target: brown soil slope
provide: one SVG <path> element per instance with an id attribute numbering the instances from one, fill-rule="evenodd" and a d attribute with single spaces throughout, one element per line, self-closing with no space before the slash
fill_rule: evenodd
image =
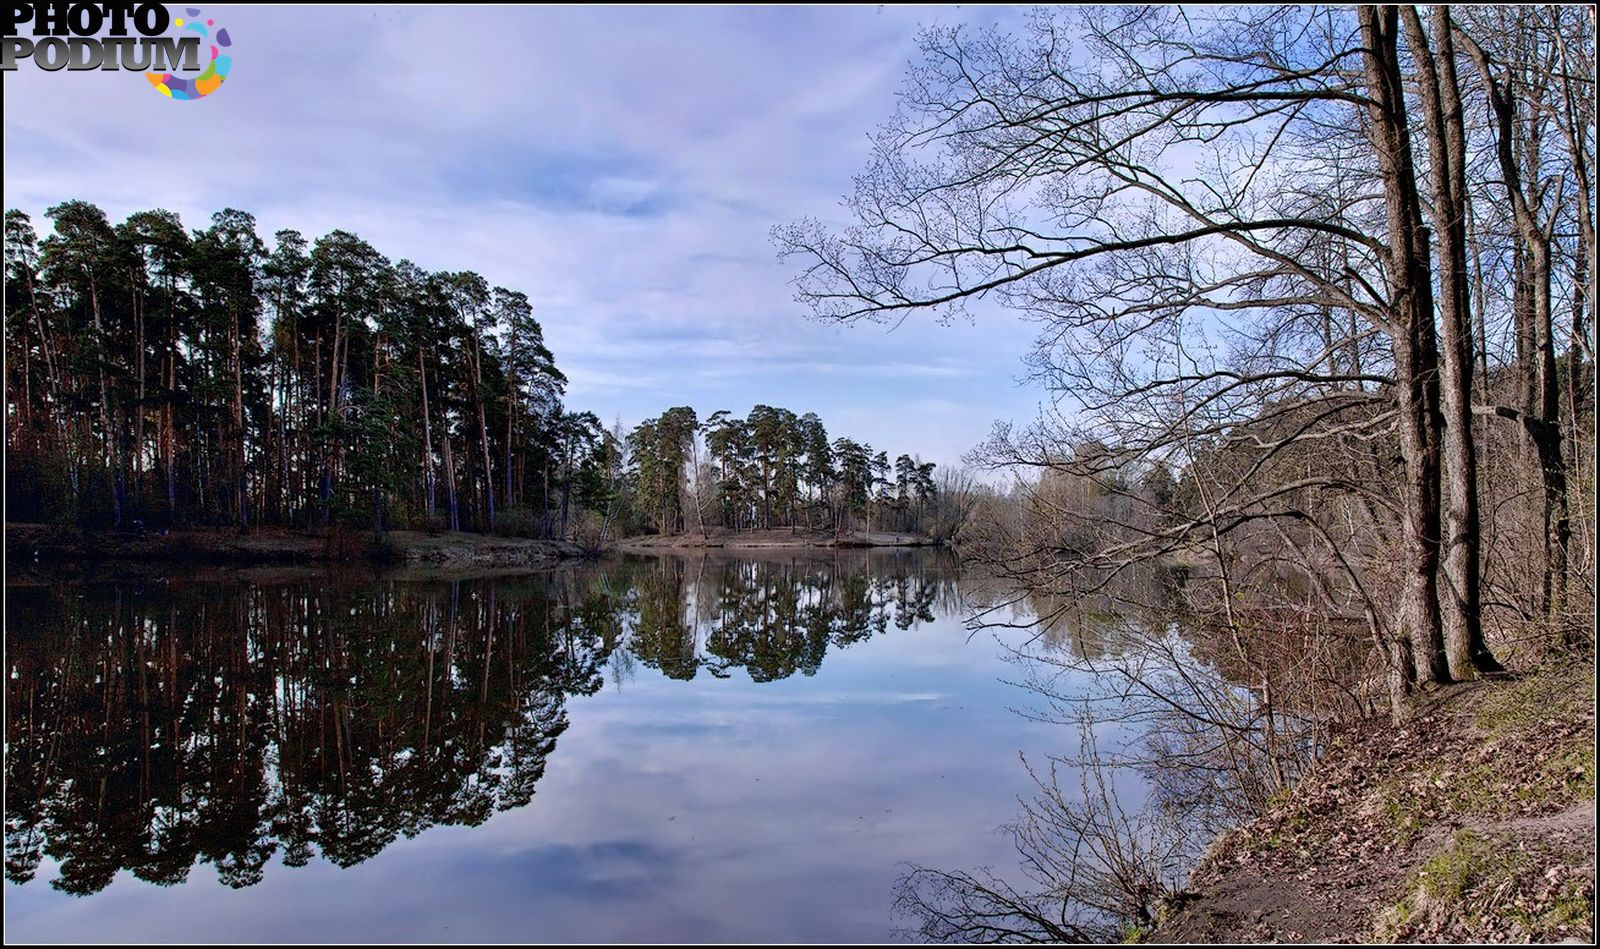
<path id="1" fill-rule="evenodd" d="M 1192 875 L 1188 891 L 1168 910 L 1149 942 L 1593 941 L 1595 903 L 1595 687 L 1593 665 L 1585 659 L 1511 680 L 1454 687 L 1424 699 L 1407 722 L 1369 722 L 1341 734 L 1316 771 L 1259 819 L 1222 837 Z"/>

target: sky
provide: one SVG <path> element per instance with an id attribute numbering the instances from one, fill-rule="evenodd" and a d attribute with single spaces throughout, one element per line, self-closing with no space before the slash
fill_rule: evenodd
<path id="1" fill-rule="evenodd" d="M 234 67 L 222 89 L 196 102 L 173 102 L 133 72 L 44 72 L 28 61 L 4 75 L 4 201 L 45 224 L 43 210 L 69 197 L 94 201 L 116 221 L 139 209 L 167 207 L 196 229 L 224 206 L 251 212 L 264 236 L 289 227 L 313 238 L 338 228 L 355 232 L 391 259 L 407 258 L 430 270 L 470 270 L 529 295 L 559 366 L 570 377 L 567 404 L 630 425 L 679 404 L 742 414 L 758 402 L 818 413 L 833 433 L 949 465 L 985 436 L 995 420 L 1030 421 L 1048 395 L 1018 383 L 1034 327 L 1004 312 L 945 327 L 917 314 L 897 326 L 819 324 L 793 298 L 797 262 L 779 262 L 768 231 L 806 216 L 844 224 L 841 200 L 867 162 L 870 130 L 890 116 L 921 26 L 990 23 L 1020 16 L 1014 8 L 789 7 L 555 8 L 362 6 L 310 8 L 199 7 L 231 36 Z"/>

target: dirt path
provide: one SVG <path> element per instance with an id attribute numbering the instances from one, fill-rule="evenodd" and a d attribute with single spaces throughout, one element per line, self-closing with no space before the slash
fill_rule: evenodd
<path id="1" fill-rule="evenodd" d="M 1595 882 L 1595 731 L 1593 670 L 1585 664 L 1511 681 L 1454 687 L 1401 726 L 1370 722 L 1341 735 L 1320 766 L 1281 803 L 1257 820 L 1224 836 L 1192 875 L 1188 892 L 1175 901 L 1149 940 L 1154 942 L 1593 941 Z"/>

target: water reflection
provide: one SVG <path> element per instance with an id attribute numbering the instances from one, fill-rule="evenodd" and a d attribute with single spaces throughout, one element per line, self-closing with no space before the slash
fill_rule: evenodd
<path id="1" fill-rule="evenodd" d="M 639 660 L 675 679 L 693 679 L 701 668 L 721 678 L 742 667 L 756 683 L 774 681 L 799 673 L 809 676 L 817 672 L 829 647 L 845 647 L 885 632 L 890 626 L 902 630 L 933 621 L 936 602 L 949 612 L 959 605 L 953 578 L 924 557 L 895 560 L 896 568 L 884 573 L 836 569 L 836 561 L 804 558 L 716 561 L 664 558 L 632 575 L 629 606 L 636 619 L 628 647 Z"/>
<path id="2" fill-rule="evenodd" d="M 826 560 L 799 557 L 762 560 L 642 560 L 534 576 L 437 580 L 343 575 L 219 581 L 141 580 L 7 587 L 6 878 L 16 884 L 33 880 L 46 856 L 58 867 L 52 887 L 79 896 L 100 891 L 123 869 L 161 887 L 179 884 L 200 863 L 212 864 L 226 885 L 245 888 L 261 880 L 276 855 L 289 867 L 320 859 L 347 868 L 435 825 L 478 825 L 496 812 L 528 805 L 568 722 L 568 698 L 593 693 L 634 660 L 678 680 L 743 671 L 757 684 L 817 672 L 829 650 L 934 620 L 934 608 L 953 609 L 957 595 L 949 564 L 926 557 Z"/>
<path id="3" fill-rule="evenodd" d="M 119 586 L 8 590 L 9 642 L 6 874 L 14 882 L 31 878 L 44 853 L 59 863 L 58 889 L 86 895 L 107 886 L 120 868 L 162 886 L 181 882 L 198 861 L 214 864 L 223 882 L 236 887 L 257 883 L 269 858 L 281 848 L 286 865 L 303 865 L 317 855 L 342 867 L 362 862 L 395 840 L 438 824 L 479 824 L 493 812 L 527 803 L 566 722 L 565 698 L 600 688 L 598 669 L 615 643 L 591 601 L 567 611 L 548 588 L 481 582 L 345 586 L 301 583 Z"/>
<path id="4" fill-rule="evenodd" d="M 996 607 L 979 611 L 977 622 L 989 626 L 1033 628 L 1035 635 L 1006 649 L 1034 703 L 1030 714 L 1079 732 L 1079 750 L 1027 762 L 1037 787 L 1006 830 L 1015 844 L 1024 883 L 996 876 L 986 867 L 914 865 L 899 882 L 896 908 L 910 923 L 901 934 L 922 942 L 1114 942 L 1151 929 L 1170 896 L 1179 896 L 1190 869 L 1217 835 L 1263 810 L 1318 758 L 1330 726 L 1345 716 L 1371 715 L 1373 703 L 1362 691 L 1373 678 L 1362 662 L 1370 653 L 1369 630 L 1350 620 L 1325 616 L 1308 600 L 1305 586 L 1266 573 L 1248 576 L 1249 587 L 1216 571 L 1147 567 L 1097 576 L 1063 571 L 1056 588 L 1021 587 L 990 598 L 1020 611 L 1021 623 L 1008 622 Z"/>

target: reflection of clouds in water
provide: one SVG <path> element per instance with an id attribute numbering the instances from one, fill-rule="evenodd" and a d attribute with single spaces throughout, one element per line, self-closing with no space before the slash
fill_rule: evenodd
<path id="1" fill-rule="evenodd" d="M 882 630 L 848 642 L 847 624 L 830 621 L 816 677 L 794 674 L 760 683 L 738 666 L 727 680 L 703 675 L 681 682 L 639 663 L 621 690 L 587 688 L 626 664 L 627 651 L 607 646 L 626 637 L 640 587 L 627 565 L 605 564 L 606 586 L 621 603 L 608 605 L 597 574 L 582 573 L 449 583 L 335 582 L 329 589 L 298 588 L 348 629 L 332 637 L 346 652 L 321 653 L 330 630 L 280 607 L 227 608 L 244 602 L 212 586 L 192 595 L 215 626 L 189 661 L 204 665 L 230 656 L 225 627 L 241 618 L 276 629 L 286 668 L 255 663 L 276 686 L 247 696 L 293 695 L 306 702 L 295 715 L 325 708 L 329 751 L 312 756 L 337 775 L 341 727 L 346 770 L 392 779 L 400 765 L 428 760 L 417 748 L 449 741 L 469 765 L 479 751 L 477 721 L 484 723 L 486 761 L 505 754 L 495 721 L 475 711 L 488 665 L 491 706 L 520 689 L 541 709 L 569 683 L 583 688 L 558 700 L 566 725 L 553 744 L 532 742 L 543 755 L 528 805 L 488 813 L 481 828 L 425 818 L 473 803 L 465 785 L 421 782 L 400 810 L 420 833 L 410 840 L 402 830 L 359 865 L 343 870 L 317 858 L 300 868 L 283 867 L 282 849 L 266 863 L 261 883 L 238 890 L 218 886 L 209 864 L 198 865 L 185 885 L 156 889 L 123 874 L 86 900 L 72 900 L 44 885 L 57 868 L 47 856 L 31 884 L 8 884 L 7 927 L 22 938 L 182 938 L 540 940 L 882 939 L 889 931 L 888 905 L 900 860 L 1001 863 L 1009 849 L 993 830 L 1009 817 L 1026 780 L 1016 762 L 1019 748 L 1046 746 L 1054 734 L 1013 717 L 994 640 L 969 637 L 947 603 L 953 574 L 939 555 L 891 558 L 854 555 L 791 567 L 743 566 L 730 581 L 685 566 L 706 596 L 767 595 L 795 583 L 811 588 L 797 603 L 848 605 L 859 588 L 887 619 Z M 940 592 L 930 618 L 896 629 L 897 597 L 915 603 L 917 588 Z M 393 696 L 389 682 L 427 682 L 425 642 L 434 644 L 435 717 L 427 728 L 426 689 Z M 120 602 L 109 588 L 83 602 L 102 631 Z M 350 686 L 315 670 L 340 655 L 359 660 Z M 169 636 L 158 595 L 142 606 L 157 643 Z M 452 691 L 443 691 L 451 609 L 458 621 Z M 493 650 L 467 649 L 467 624 L 497 629 Z M 12 650 L 11 663 L 48 668 L 48 650 Z M 701 618 L 696 656 L 712 658 L 708 630 L 729 620 Z M 779 670 L 800 665 L 753 648 L 747 654 Z M 263 586 L 273 603 L 296 596 L 281 586 Z M 332 712 L 335 695 L 347 700 L 344 727 Z M 222 662 L 223 680 L 252 666 Z M 729 618 L 754 608 L 736 601 L 724 607 Z M 503 760 L 481 774 L 505 772 Z"/>
<path id="2" fill-rule="evenodd" d="M 1325 701 L 1354 701 L 1332 678 L 1307 682 L 1303 668 L 1316 680 L 1303 615 L 1222 608 L 1188 572 L 1148 566 L 1120 573 L 1067 575 L 1077 589 L 1025 589 L 1010 596 L 1010 603 L 1028 603 L 1039 618 L 1033 636 L 1001 646 L 1031 700 L 1023 713 L 1059 725 L 1077 724 L 1084 739 L 1079 754 L 1029 760 L 1040 782 L 1015 821 L 1017 855 L 1032 882 L 1017 889 L 968 863 L 917 865 L 901 880 L 899 902 L 918 940 L 969 942 L 975 934 L 1006 941 L 1115 941 L 1132 926 L 1149 927 L 1165 893 L 1176 892 L 1204 849 L 1224 829 L 1261 810 L 1314 756 Z M 1329 677 L 1359 669 L 1358 661 L 1322 655 Z M 990 591 L 991 604 L 1008 600 Z"/>
<path id="3" fill-rule="evenodd" d="M 362 863 L 398 839 L 440 824 L 472 824 L 529 801 L 559 735 L 568 727 L 565 699 L 600 687 L 598 669 L 613 645 L 564 619 L 549 591 L 529 582 L 360 583 L 297 580 L 281 583 L 182 583 L 8 589 L 8 607 L 34 635 L 8 637 L 8 660 L 18 684 L 7 692 L 7 880 L 27 883 L 46 852 L 57 865 L 50 887 L 73 894 L 96 894 L 122 870 L 161 886 L 182 883 L 196 864 L 211 864 L 231 888 L 258 884 L 275 853 L 292 868 L 318 857 L 343 867 Z"/>
<path id="4" fill-rule="evenodd" d="M 903 561 L 894 556 L 849 557 L 850 569 L 837 569 L 833 562 L 812 557 L 708 558 L 693 561 L 672 557 L 634 563 L 631 588 L 619 612 L 629 631 L 627 647 L 638 660 L 675 679 L 692 679 L 703 670 L 720 679 L 741 668 L 755 681 L 774 681 L 794 674 L 815 675 L 828 651 L 884 634 L 890 627 L 905 631 L 934 620 L 937 606 L 956 600 L 954 579 L 946 571 L 928 570 L 918 561 Z"/>

